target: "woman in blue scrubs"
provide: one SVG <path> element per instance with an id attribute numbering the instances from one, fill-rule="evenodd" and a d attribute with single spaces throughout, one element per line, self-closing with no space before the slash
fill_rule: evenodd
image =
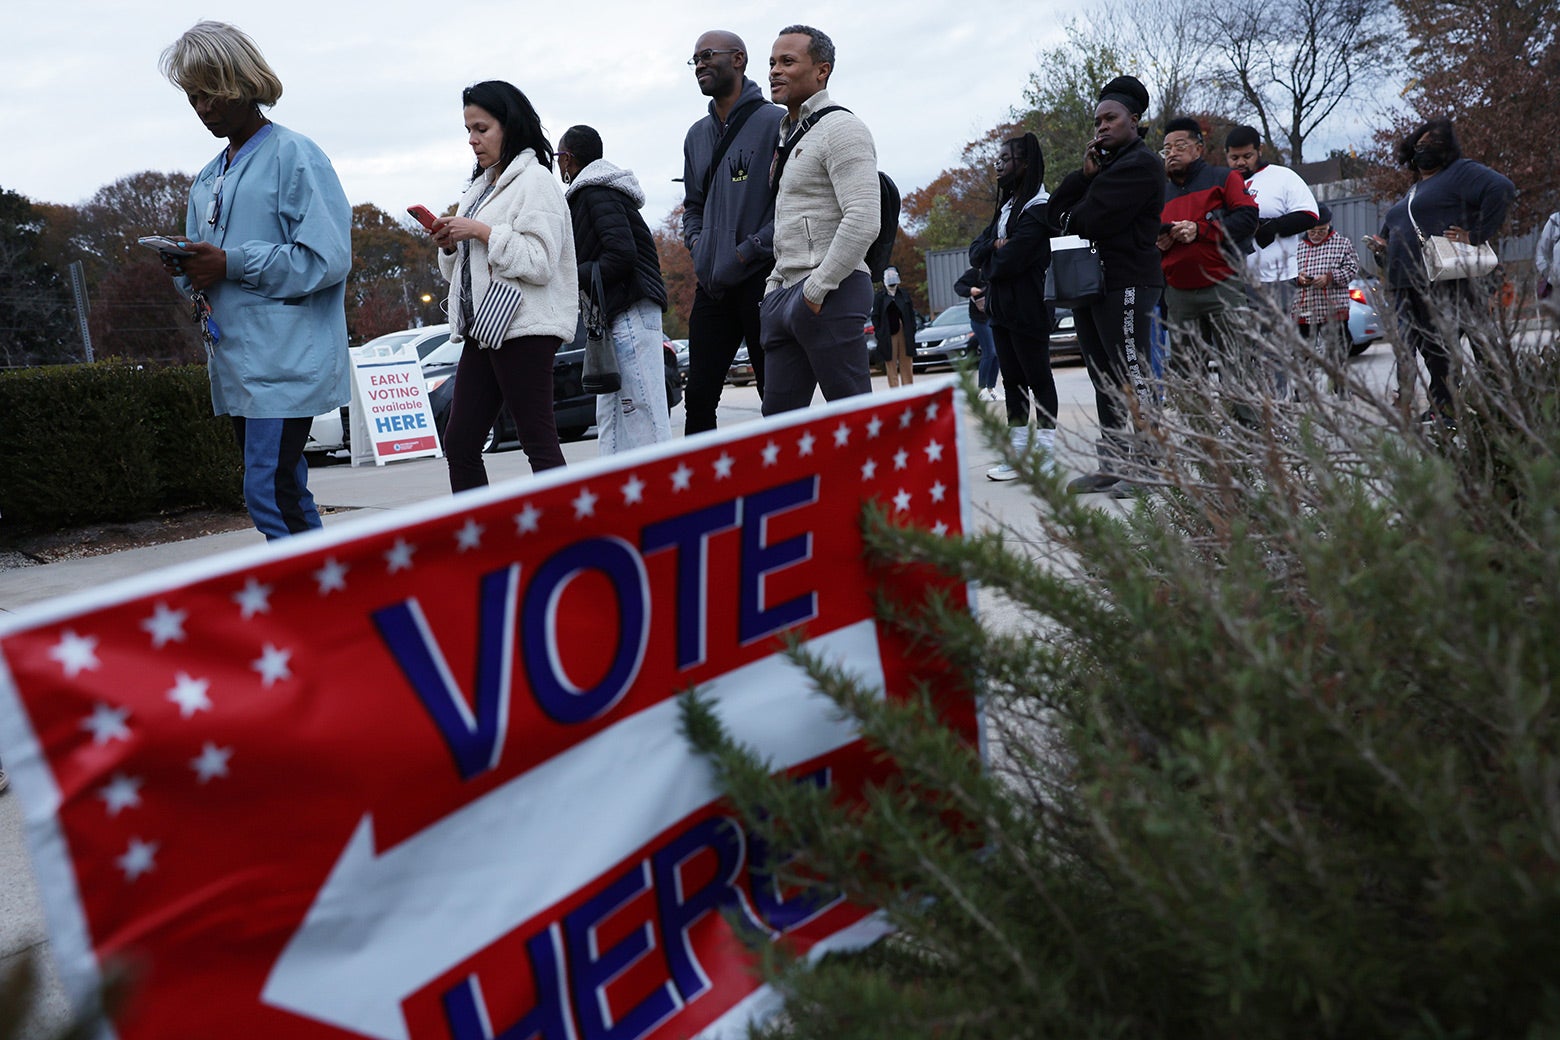
<path id="1" fill-rule="evenodd" d="M 161 54 L 161 71 L 185 95 L 199 120 L 227 146 L 194 178 L 183 237 L 188 255 L 164 254 L 165 265 L 202 312 L 214 412 L 230 415 L 244 458 L 244 499 L 257 528 L 270 540 L 322 526 L 307 484 L 307 464 L 302 455 L 313 416 L 346 404 L 351 394 L 344 301 L 351 256 L 351 209 L 330 161 L 312 140 L 270 121 L 262 111 L 278 101 L 283 87 L 252 39 L 231 25 L 203 20 Z"/>

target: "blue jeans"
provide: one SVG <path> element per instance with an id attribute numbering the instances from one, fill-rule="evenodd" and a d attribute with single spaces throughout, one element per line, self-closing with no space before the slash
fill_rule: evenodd
<path id="1" fill-rule="evenodd" d="M 610 328 L 622 384 L 617 392 L 597 396 L 598 448 L 602 456 L 672 439 L 665 383 L 660 309 L 651 301 L 639 300 L 611 319 Z"/>
<path id="2" fill-rule="evenodd" d="M 978 385 L 980 389 L 995 389 L 999 366 L 994 338 L 989 323 L 971 321 L 972 330 L 979 346 Z"/>
<path id="3" fill-rule="evenodd" d="M 256 527 L 269 541 L 323 526 L 307 484 L 308 468 L 303 453 L 313 418 L 251 418 L 232 416 L 233 429 L 244 458 L 243 488 L 246 505 Z"/>

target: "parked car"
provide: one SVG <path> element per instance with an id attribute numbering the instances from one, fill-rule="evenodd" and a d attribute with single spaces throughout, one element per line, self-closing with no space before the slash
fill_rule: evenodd
<path id="1" fill-rule="evenodd" d="M 561 345 L 555 356 L 553 375 L 555 423 L 561 442 L 583 439 L 596 421 L 597 396 L 583 391 L 582 376 L 585 342 L 584 324 L 581 318 L 573 341 Z M 454 377 L 463 344 L 448 343 L 425 358 L 422 365 L 436 426 L 442 441 L 454 392 Z M 484 450 L 495 451 L 516 448 L 519 444 L 516 426 L 506 406 L 501 409 L 493 430 L 489 431 Z M 677 370 L 675 351 L 664 341 L 662 349 L 668 406 L 673 407 L 682 400 L 681 378 Z"/>
<path id="2" fill-rule="evenodd" d="M 1349 308 L 1348 325 L 1351 344 L 1350 355 L 1357 356 L 1365 351 L 1373 343 L 1381 339 L 1386 335 L 1375 305 L 1382 298 L 1379 278 L 1355 278 L 1349 285 Z"/>
<path id="3" fill-rule="evenodd" d="M 685 339 L 674 339 L 665 341 L 674 352 L 677 367 L 684 385 L 685 385 L 689 366 L 689 341 Z"/>
<path id="4" fill-rule="evenodd" d="M 750 384 L 757 380 L 749 357 L 748 348 L 744 341 L 739 347 L 729 368 L 726 383 L 735 386 L 742 386 Z"/>
<path id="5" fill-rule="evenodd" d="M 1059 356 L 1067 356 L 1081 359 L 1082 355 L 1073 314 L 1070 309 L 1056 306 L 1053 324 L 1049 341 L 1052 361 Z"/>
<path id="6" fill-rule="evenodd" d="M 979 347 L 973 333 L 967 304 L 961 303 L 943 311 L 915 333 L 916 352 L 914 369 L 923 369 L 938 365 L 951 365 L 967 356 L 973 359 L 978 356 Z"/>

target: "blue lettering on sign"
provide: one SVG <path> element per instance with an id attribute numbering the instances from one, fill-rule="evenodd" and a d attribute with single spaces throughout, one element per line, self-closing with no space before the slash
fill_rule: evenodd
<path id="1" fill-rule="evenodd" d="M 524 597 L 522 632 L 526 671 L 536 703 L 554 720 L 565 725 L 587 722 L 609 711 L 631 687 L 642 663 L 649 636 L 650 615 L 648 577 L 641 557 L 630 544 L 620 539 L 604 537 L 584 540 L 560 550 L 537 569 Z M 610 580 L 617 598 L 618 643 L 605 678 L 589 689 L 578 687 L 564 673 L 556 635 L 558 602 L 568 583 L 586 570 L 598 570 Z"/>
<path id="2" fill-rule="evenodd" d="M 555 722 L 571 726 L 596 720 L 620 702 L 639 674 L 649 643 L 652 605 L 648 573 L 639 549 L 617 537 L 595 537 L 564 547 L 536 568 L 521 598 L 519 564 L 481 576 L 478 600 L 478 639 L 473 697 L 458 684 L 416 598 L 373 611 L 375 627 L 448 747 L 462 779 L 467 780 L 496 767 L 504 747 L 510 715 L 517 637 L 524 650 L 525 673 L 534 702 Z M 780 604 L 766 605 L 765 578 L 811 558 L 811 533 L 769 543 L 769 517 L 817 501 L 818 478 L 809 478 L 703 508 L 642 528 L 640 540 L 644 553 L 676 548 L 676 652 L 679 671 L 706 661 L 707 612 L 718 578 L 709 572 L 709 539 L 740 526 L 740 559 L 735 590 L 739 640 L 744 646 L 818 616 L 818 594 L 815 589 Z M 615 619 L 619 634 L 606 675 L 590 689 L 578 686 L 566 674 L 558 641 L 558 609 L 567 585 L 586 571 L 598 571 L 611 583 L 617 610 L 603 609 L 598 615 Z"/>
<path id="3" fill-rule="evenodd" d="M 842 896 L 805 894 L 784 902 L 775 888 L 764 903 L 785 926 L 767 928 L 749 902 L 741 881 L 745 871 L 754 890 L 773 887 L 772 880 L 747 853 L 750 846 L 757 852 L 757 838 L 746 834 L 733 819 L 717 815 L 690 825 L 649 856 L 631 864 L 592 897 L 526 941 L 535 1003 L 524 1017 L 499 1033 L 489 1022 L 477 975 L 471 974 L 443 993 L 442 999 L 453 1040 L 636 1040 L 653 1032 L 684 1007 L 713 987 L 690 941 L 690 932 L 711 912 L 737 908 L 751 925 L 774 938 L 841 901 Z M 609 1002 L 608 987 L 655 952 L 657 927 L 666 945 L 664 959 L 652 963 L 661 970 L 659 983 L 634 1006 L 618 1016 Z M 600 930 L 624 911 L 652 891 L 655 921 L 646 920 L 609 948 L 601 949 Z M 714 856 L 714 876 L 695 889 L 686 880 L 690 864 L 702 856 Z M 796 781 L 828 786 L 826 768 Z"/>
<path id="4" fill-rule="evenodd" d="M 388 433 L 417 430 L 424 430 L 428 428 L 426 415 L 421 412 L 398 414 L 374 418 L 378 433 Z"/>
<path id="5" fill-rule="evenodd" d="M 564 919 L 567 956 L 571 968 L 569 986 L 582 1040 L 631 1040 L 646 1035 L 683 1006 L 669 980 L 659 986 L 619 1019 L 611 1013 L 605 987 L 655 948 L 653 927 L 648 920 L 606 951 L 600 949 L 598 929 L 618 910 L 651 888 L 651 875 L 648 862 L 642 861 Z"/>
<path id="6" fill-rule="evenodd" d="M 678 549 L 676 613 L 677 664 L 680 671 L 705 662 L 707 653 L 706 639 L 708 602 L 705 592 L 708 585 L 708 543 L 712 535 L 735 527 L 740 522 L 740 500 L 730 500 L 644 527 L 641 534 L 641 549 L 647 554 L 674 546 Z"/>
<path id="7" fill-rule="evenodd" d="M 774 934 L 781 934 L 804 924 L 843 901 L 843 895 L 836 890 L 820 886 L 806 888 L 788 899 L 781 893 L 777 872 L 794 857 L 794 853 L 781 855 L 757 833 L 748 835 L 750 865 L 749 870 L 752 899 L 756 911 Z M 827 788 L 830 784 L 829 770 L 825 768 L 795 779 L 798 784 L 810 783 L 819 788 Z"/>
<path id="8" fill-rule="evenodd" d="M 729 907 L 740 907 L 753 924 L 761 926 L 736 884 L 745 860 L 744 835 L 732 820 L 716 815 L 691 827 L 653 855 L 652 861 L 657 909 L 666 941 L 666 955 L 670 971 L 685 1004 L 692 1001 L 712 986 L 696 956 L 688 933 L 706 914 Z M 683 868 L 693 857 L 708 849 L 717 856 L 717 868 L 712 879 L 703 887 L 692 891 L 684 882 Z"/>
<path id="9" fill-rule="evenodd" d="M 812 533 L 808 532 L 772 545 L 768 543 L 767 522 L 770 515 L 817 502 L 819 478 L 815 475 L 748 496 L 744 502 L 739 597 L 739 639 L 746 645 L 817 616 L 817 593 L 813 591 L 772 607 L 765 608 L 765 578 L 769 574 L 810 558 Z"/>
<path id="10" fill-rule="evenodd" d="M 531 1011 L 500 1033 L 493 1030 L 478 979 L 473 974 L 443 994 L 443 1007 L 453 1040 L 575 1040 L 568 1013 L 559 927 L 555 924 L 527 941 L 526 948 L 530 963 L 535 1003 Z"/>
<path id="11" fill-rule="evenodd" d="M 463 781 L 497 766 L 507 732 L 512 675 L 517 593 L 521 566 L 515 564 L 481 577 L 479 600 L 475 712 L 455 679 L 416 598 L 372 612 L 376 628 L 444 739 Z"/>

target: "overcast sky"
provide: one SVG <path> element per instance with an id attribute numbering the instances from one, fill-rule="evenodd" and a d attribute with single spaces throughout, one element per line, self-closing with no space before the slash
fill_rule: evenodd
<path id="1" fill-rule="evenodd" d="M 636 171 L 647 193 L 646 218 L 654 227 L 681 198 L 681 141 L 706 104 L 685 61 L 702 30 L 725 27 L 743 36 L 754 57 L 751 75 L 767 93 L 767 57 L 778 28 L 794 22 L 812 23 L 834 37 L 838 54 L 830 95 L 865 119 L 877 142 L 880 166 L 908 193 L 956 162 L 962 144 L 1002 119 L 1020 99 L 1037 51 L 1058 42 L 1068 6 L 1053 0 L 989 0 L 970 7 L 947 0 L 815 5 L 753 0 L 735 4 L 617 0 L 343 4 L 334 0 L 133 4 L 90 0 L 6 0 L 6 82 L 0 88 L 0 185 L 39 201 L 78 204 L 104 185 L 141 170 L 197 172 L 221 147 L 156 69 L 161 50 L 201 17 L 230 21 L 253 36 L 285 85 L 271 118 L 314 139 L 330 155 L 352 203 L 372 202 L 400 217 L 412 202 L 440 211 L 458 199 L 472 166 L 459 100 L 463 86 L 487 78 L 508 79 L 531 97 L 553 142 L 568 125 L 585 122 L 600 130 L 609 158 Z"/>

